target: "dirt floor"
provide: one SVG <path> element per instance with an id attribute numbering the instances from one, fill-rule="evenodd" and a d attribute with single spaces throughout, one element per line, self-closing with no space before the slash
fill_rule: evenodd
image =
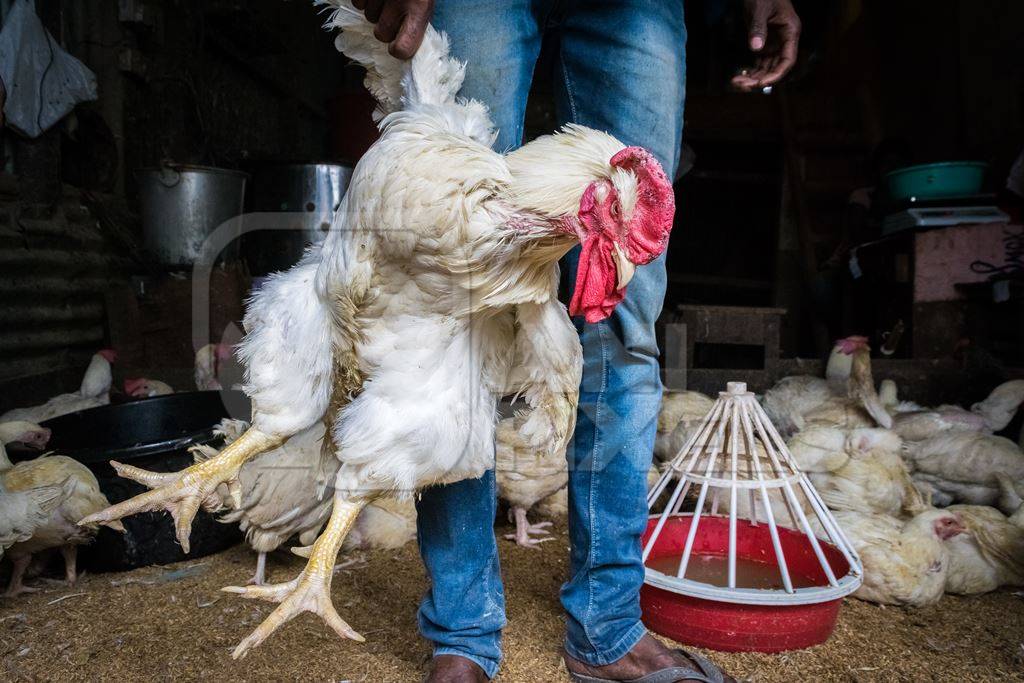
<path id="1" fill-rule="evenodd" d="M 246 581 L 254 567 L 254 556 L 244 546 L 195 561 L 125 573 L 84 576 L 73 589 L 53 582 L 40 584 L 41 592 L 0 601 L 0 681 L 286 680 L 391 682 L 420 681 L 430 651 L 416 633 L 415 608 L 424 587 L 424 577 L 414 545 L 398 551 L 381 551 L 348 557 L 349 566 L 338 570 L 333 584 L 334 601 L 341 615 L 367 638 L 367 643 L 341 642 L 311 614 L 298 618 L 239 663 L 229 658 L 232 647 L 270 612 L 272 605 L 243 600 L 219 591 L 221 587 Z M 885 608 L 848 599 L 835 634 L 827 644 L 805 651 L 775 655 L 710 653 L 710 657 L 741 679 L 763 681 L 1024 681 L 1024 594 L 1006 591 L 973 598 L 946 597 L 939 605 L 919 610 Z M 498 680 L 502 683 L 529 683 L 568 680 L 559 660 L 562 625 L 557 593 L 567 569 L 567 541 L 563 525 L 555 530 L 558 538 L 535 552 L 502 542 L 509 625 L 505 637 L 506 660 Z M 280 552 L 267 562 L 271 580 L 288 580 L 300 569 L 302 559 Z"/>

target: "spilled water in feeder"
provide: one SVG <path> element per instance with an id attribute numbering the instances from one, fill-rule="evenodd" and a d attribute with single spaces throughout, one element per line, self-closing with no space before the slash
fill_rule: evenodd
<path id="1" fill-rule="evenodd" d="M 778 590 L 784 587 L 778 566 L 740 557 L 736 557 L 736 587 L 741 588 Z M 684 578 L 690 580 L 718 587 L 728 587 L 728 557 L 724 555 L 699 555 L 693 554 L 690 559 Z M 648 559 L 646 566 L 667 576 L 676 576 L 681 560 L 681 554 Z M 812 587 L 820 584 L 804 576 L 791 572 L 790 578 L 794 589 Z"/>

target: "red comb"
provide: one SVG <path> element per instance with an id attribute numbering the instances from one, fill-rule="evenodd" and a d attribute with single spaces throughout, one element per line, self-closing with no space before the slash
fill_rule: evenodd
<path id="1" fill-rule="evenodd" d="M 660 164 L 652 154 L 642 147 L 631 146 L 625 148 L 614 155 L 610 161 L 612 166 L 632 171 L 638 179 L 637 198 L 626 236 L 627 255 L 634 264 L 641 265 L 651 262 L 665 250 L 672 226 L 675 207 L 673 188 Z"/>
<path id="2" fill-rule="evenodd" d="M 146 378 L 134 378 L 124 380 L 124 389 L 125 393 L 132 396 L 146 384 L 147 380 Z"/>

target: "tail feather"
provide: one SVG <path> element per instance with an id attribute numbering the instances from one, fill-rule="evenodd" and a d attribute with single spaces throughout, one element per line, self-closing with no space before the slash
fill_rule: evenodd
<path id="1" fill-rule="evenodd" d="M 407 62 L 396 58 L 389 54 L 387 45 L 374 37 L 374 25 L 353 7 L 350 0 L 316 0 L 318 5 L 334 8 L 324 27 L 341 31 L 336 39 L 336 48 L 366 69 L 365 85 L 379 103 L 378 119 L 391 112 L 414 108 L 419 104 L 440 105 L 454 102 L 463 81 L 465 65 L 449 55 L 448 37 L 428 25 L 422 43 L 412 60 Z"/>

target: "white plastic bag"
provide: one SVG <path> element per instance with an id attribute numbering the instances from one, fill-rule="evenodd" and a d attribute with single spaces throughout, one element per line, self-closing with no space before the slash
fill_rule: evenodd
<path id="1" fill-rule="evenodd" d="M 0 76 L 8 94 L 4 108 L 8 126 L 31 138 L 36 138 L 73 110 L 77 103 L 97 99 L 96 76 L 83 64 L 65 51 L 47 31 L 36 14 L 32 0 L 16 0 L 0 32 Z"/>

